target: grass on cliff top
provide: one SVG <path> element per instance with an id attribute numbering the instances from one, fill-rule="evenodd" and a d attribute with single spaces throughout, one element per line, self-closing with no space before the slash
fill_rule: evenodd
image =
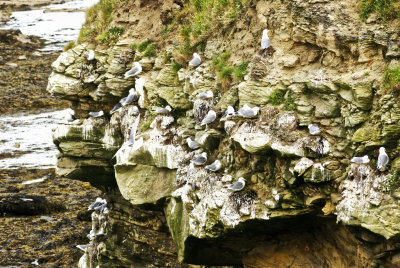
<path id="1" fill-rule="evenodd" d="M 399 4 L 400 0 L 361 0 L 361 15 L 360 13 L 361 18 L 365 20 L 373 13 L 377 14 L 379 17 L 385 21 L 393 19 L 397 17 L 400 18 L 400 11 Z"/>
<path id="2" fill-rule="evenodd" d="M 183 40 L 180 51 L 183 55 L 190 56 L 195 50 L 199 51 L 204 50 L 204 42 L 210 34 L 237 19 L 240 15 L 243 8 L 249 1 L 247 0 L 189 0 L 184 7 L 175 17 L 167 30 L 177 26 L 180 32 L 181 37 Z"/>
<path id="3" fill-rule="evenodd" d="M 79 43 L 85 42 L 96 43 L 96 41 L 109 40 L 114 40 L 117 32 L 112 29 L 114 27 L 109 27 L 112 20 L 112 16 L 115 5 L 120 2 L 127 1 L 125 0 L 100 0 L 98 3 L 91 7 L 86 10 L 86 18 L 85 23 L 82 27 L 77 41 Z M 119 28 L 118 26 L 114 28 Z"/>

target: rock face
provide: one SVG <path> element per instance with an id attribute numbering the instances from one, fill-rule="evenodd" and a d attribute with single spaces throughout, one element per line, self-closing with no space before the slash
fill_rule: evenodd
<path id="1" fill-rule="evenodd" d="M 251 267 L 397 267 L 400 263 L 398 238 L 400 234 L 398 176 L 400 109 L 393 92 L 385 91 L 382 84 L 385 68 L 398 65 L 398 34 L 379 24 L 360 21 L 356 7 L 357 1 L 291 1 L 252 1 L 244 5 L 236 20 L 223 22 L 203 40 L 205 49 L 200 67 L 195 68 L 185 65 L 179 71 L 175 68 L 185 55 L 179 54 L 178 29 L 173 27 L 165 34 L 158 23 L 150 30 L 141 21 L 153 17 L 148 14 L 142 18 L 138 14 L 154 9 L 166 27 L 175 15 L 179 17 L 190 2 L 171 4 L 172 8 L 155 1 L 128 1 L 116 7 L 114 23 L 139 25 L 135 33 L 130 27 L 115 44 L 96 46 L 94 61 L 88 62 L 83 54 L 94 45 L 83 43 L 63 53 L 53 65 L 53 73 L 49 80 L 48 91 L 56 96 L 70 100 L 78 120 L 69 126 L 55 130 L 53 136 L 59 150 L 58 172 L 73 179 L 88 180 L 106 193 L 110 208 L 101 249 L 93 247 L 81 260 L 80 267 L 96 266 L 105 267 L 182 267 L 194 265 L 241 265 Z M 225 50 L 232 50 L 231 61 L 249 61 L 247 79 L 224 80 L 212 58 Z M 385 147 L 393 164 L 392 169 L 380 172 L 372 169 L 374 163 L 358 165 L 349 163 L 350 157 L 368 154 L 372 160 L 377 158 L 377 148 Z M 231 105 L 237 110 L 244 105 L 261 107 L 255 118 L 224 117 L 226 106 Z M 128 45 L 143 40 L 148 30 L 158 47 L 157 54 L 148 55 Z M 140 95 L 138 103 L 133 102 L 110 114 L 110 109 L 136 85 Z M 206 166 L 219 159 L 223 167 L 216 172 L 205 169 L 203 165 L 189 165 L 192 159 L 205 152 L 207 156 Z M 258 46 L 263 28 L 270 29 L 271 49 L 260 51 Z M 131 68 L 134 61 L 141 63 L 144 70 L 136 77 L 124 78 L 124 73 Z M 211 108 L 217 113 L 217 119 L 205 127 L 198 124 Z M 241 191 L 231 192 L 226 188 L 240 177 L 245 178 L 245 186 Z M 198 100 L 197 94 L 210 90 L 214 93 L 214 99 Z M 193 151 L 185 144 L 188 136 L 196 141 L 201 148 Z M 310 123 L 317 124 L 322 132 L 312 136 L 306 126 Z M 168 104 L 173 110 L 165 115 L 156 115 L 154 111 Z M 103 110 L 106 114 L 99 118 L 88 118 L 89 111 Z M 131 128 L 139 115 L 134 112 L 134 105 L 139 106 L 140 120 L 137 128 Z M 165 40 L 156 39 L 163 34 Z M 136 131 L 135 139 L 129 138 Z"/>

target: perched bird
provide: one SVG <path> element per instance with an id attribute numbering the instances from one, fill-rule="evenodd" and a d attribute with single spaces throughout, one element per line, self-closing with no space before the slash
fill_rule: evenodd
<path id="1" fill-rule="evenodd" d="M 94 50 L 90 50 L 89 52 L 85 52 L 85 56 L 88 61 L 91 61 L 95 59 L 95 54 Z"/>
<path id="2" fill-rule="evenodd" d="M 129 90 L 129 95 L 126 97 L 122 98 L 119 102 L 120 102 L 122 106 L 125 106 L 129 104 L 138 100 L 139 98 L 139 96 L 135 89 L 136 88 L 133 88 Z"/>
<path id="3" fill-rule="evenodd" d="M 81 250 L 85 252 L 86 252 L 87 246 L 88 245 L 77 245 L 76 247 Z"/>
<path id="4" fill-rule="evenodd" d="M 120 102 L 118 102 L 112 109 L 110 112 L 110 116 L 111 115 L 117 111 L 121 108 L 122 108 L 122 106 Z"/>
<path id="5" fill-rule="evenodd" d="M 193 56 L 192 60 L 189 62 L 189 66 L 195 66 L 195 67 L 201 64 L 201 60 L 200 56 L 196 53 L 194 53 Z"/>
<path id="6" fill-rule="evenodd" d="M 137 107 L 136 105 L 132 107 L 132 110 L 131 115 L 136 116 L 139 114 L 140 114 L 140 109 L 139 111 L 138 105 Z"/>
<path id="7" fill-rule="evenodd" d="M 247 118 L 251 118 L 257 116 L 257 115 L 259 111 L 259 107 L 255 107 L 251 108 L 246 104 L 244 106 L 237 111 L 237 113 L 240 117 Z"/>
<path id="8" fill-rule="evenodd" d="M 128 145 L 133 145 L 135 142 L 135 138 L 138 126 L 140 119 L 140 114 L 139 114 L 136 119 L 130 130 L 130 133 L 128 141 Z"/>
<path id="9" fill-rule="evenodd" d="M 362 157 L 355 157 L 351 158 L 350 162 L 351 161 L 353 163 L 361 164 L 365 164 L 369 163 L 370 160 L 369 159 L 368 155 L 366 155 Z"/>
<path id="10" fill-rule="evenodd" d="M 205 169 L 215 172 L 219 170 L 220 168 L 221 170 L 222 165 L 220 161 L 219 160 L 215 160 L 212 164 L 205 166 Z"/>
<path id="11" fill-rule="evenodd" d="M 191 160 L 191 164 L 192 163 L 196 165 L 201 165 L 205 164 L 205 163 L 207 160 L 207 153 L 205 152 L 204 151 L 201 155 L 196 157 Z"/>
<path id="12" fill-rule="evenodd" d="M 261 43 L 261 48 L 264 50 L 271 46 L 270 40 L 268 36 L 269 29 L 268 31 L 268 29 L 264 29 L 263 32 Z"/>
<path id="13" fill-rule="evenodd" d="M 145 80 L 142 78 L 138 78 L 137 80 L 136 78 L 135 85 L 136 91 L 140 93 L 142 90 L 143 92 L 144 83 L 145 85 Z"/>
<path id="14" fill-rule="evenodd" d="M 216 112 L 212 110 L 210 110 L 203 119 L 200 124 L 201 126 L 210 124 L 211 123 L 216 119 Z"/>
<path id="15" fill-rule="evenodd" d="M 197 95 L 198 98 L 203 99 L 212 99 L 214 95 L 212 91 L 210 90 L 206 91 L 208 92 L 202 92 Z"/>
<path id="16" fill-rule="evenodd" d="M 386 170 L 386 165 L 388 164 L 389 160 L 388 156 L 385 151 L 385 149 L 384 147 L 380 147 L 379 152 L 379 154 L 377 162 L 377 170 L 381 171 Z"/>
<path id="17" fill-rule="evenodd" d="M 98 112 L 89 112 L 89 116 L 94 117 L 95 118 L 100 117 L 104 115 L 104 113 L 102 110 Z"/>
<path id="18" fill-rule="evenodd" d="M 155 111 L 156 114 L 166 114 L 172 111 L 172 108 L 168 105 L 164 108 L 160 108 Z"/>
<path id="19" fill-rule="evenodd" d="M 95 201 L 88 207 L 88 210 L 95 210 L 95 208 L 102 206 L 102 205 L 107 203 L 106 200 L 99 197 L 97 197 Z"/>
<path id="20" fill-rule="evenodd" d="M 235 115 L 236 115 L 236 113 L 233 107 L 232 106 L 228 106 L 226 112 L 225 110 L 224 118 L 229 118 Z"/>
<path id="21" fill-rule="evenodd" d="M 272 193 L 274 196 L 275 201 L 278 202 L 280 197 L 278 191 L 274 189 L 273 188 Z"/>
<path id="22" fill-rule="evenodd" d="M 199 148 L 199 146 L 195 141 L 190 138 L 187 138 L 187 143 L 189 148 L 194 150 Z"/>
<path id="23" fill-rule="evenodd" d="M 245 186 L 245 181 L 243 177 L 240 177 L 236 182 L 232 184 L 227 186 L 227 189 L 234 192 L 241 191 Z"/>
<path id="24" fill-rule="evenodd" d="M 312 135 L 316 135 L 320 134 L 321 130 L 320 129 L 317 125 L 313 124 L 309 124 L 308 126 L 309 132 Z"/>
<path id="25" fill-rule="evenodd" d="M 142 68 L 139 62 L 134 62 L 134 67 L 132 68 L 124 74 L 124 77 L 127 78 L 129 77 L 138 75 L 142 70 Z"/>

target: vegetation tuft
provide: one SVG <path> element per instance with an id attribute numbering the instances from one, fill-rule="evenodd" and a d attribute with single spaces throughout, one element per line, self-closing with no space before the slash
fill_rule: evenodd
<path id="1" fill-rule="evenodd" d="M 86 10 L 86 18 L 85 23 L 82 27 L 77 41 L 79 43 L 85 42 L 83 41 L 94 43 L 99 40 L 96 38 L 101 39 L 107 38 L 106 34 L 107 35 L 113 34 L 107 33 L 107 29 L 112 29 L 109 27 L 112 20 L 112 15 L 114 8 L 115 4 L 126 0 L 100 0 L 98 3 L 91 7 Z"/>
<path id="2" fill-rule="evenodd" d="M 269 97 L 269 103 L 273 105 L 277 105 L 281 104 L 285 101 L 284 97 L 284 93 L 283 92 L 279 90 L 275 90 L 274 93 L 273 91 Z"/>
<path id="3" fill-rule="evenodd" d="M 123 32 L 123 28 L 114 26 L 106 30 L 101 34 L 96 37 L 96 40 L 100 42 L 101 43 L 115 43 L 119 38 L 119 37 Z"/>
<path id="4" fill-rule="evenodd" d="M 396 68 L 391 68 L 386 70 L 385 73 L 383 80 L 383 86 L 384 90 L 388 93 L 393 93 L 393 95 L 398 96 L 400 95 L 400 67 L 394 67 Z"/>
<path id="5" fill-rule="evenodd" d="M 366 20 L 369 16 L 370 14 L 374 13 L 378 15 L 381 19 L 385 21 L 393 19 L 397 17 L 400 17 L 400 9 L 398 4 L 399 0 L 361 0 L 361 13 L 360 15 L 362 19 Z"/>
<path id="6" fill-rule="evenodd" d="M 69 41 L 67 44 L 67 45 L 64 46 L 63 50 L 64 52 L 69 50 L 70 49 L 74 48 L 76 45 L 77 44 L 73 41 Z"/>
<path id="7" fill-rule="evenodd" d="M 289 94 L 285 101 L 284 110 L 290 111 L 294 111 L 296 108 L 296 104 L 295 104 L 293 99 L 290 94 Z"/>
<path id="8" fill-rule="evenodd" d="M 386 181 L 383 182 L 382 187 L 384 191 L 389 192 L 393 191 L 394 189 L 399 187 L 400 180 L 399 179 L 399 175 L 397 171 L 393 171 L 390 176 L 387 177 Z"/>
<path id="9" fill-rule="evenodd" d="M 182 65 L 178 63 L 178 62 L 174 60 L 172 63 L 172 69 L 174 72 L 178 72 L 182 67 Z"/>

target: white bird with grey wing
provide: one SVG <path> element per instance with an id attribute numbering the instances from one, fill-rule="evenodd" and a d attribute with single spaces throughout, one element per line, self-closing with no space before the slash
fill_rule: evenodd
<path id="1" fill-rule="evenodd" d="M 192 140 L 191 138 L 187 138 L 187 144 L 189 148 L 195 150 L 199 148 L 199 146 L 196 141 Z"/>
<path id="2" fill-rule="evenodd" d="M 240 117 L 245 118 L 252 118 L 257 116 L 259 111 L 259 107 L 255 107 L 251 108 L 246 104 L 244 104 L 242 108 L 239 109 L 237 113 Z"/>
<path id="3" fill-rule="evenodd" d="M 172 108 L 168 105 L 164 108 L 160 108 L 154 111 L 156 112 L 153 113 L 158 114 L 166 114 L 171 112 L 172 110 Z"/>
<path id="4" fill-rule="evenodd" d="M 134 105 L 136 106 L 133 106 L 131 111 L 131 115 L 136 116 L 140 114 L 140 110 L 139 110 L 138 106 Z"/>
<path id="5" fill-rule="evenodd" d="M 196 53 L 193 53 L 193 57 L 191 61 L 189 62 L 189 66 L 195 66 L 195 67 L 201 64 L 201 60 L 200 56 Z"/>
<path id="6" fill-rule="evenodd" d="M 104 115 L 104 113 L 102 110 L 98 112 L 89 112 L 89 116 L 94 117 L 95 118 L 100 117 Z"/>
<path id="7" fill-rule="evenodd" d="M 142 67 L 139 62 L 134 62 L 134 64 L 133 68 L 132 68 L 124 74 L 124 77 L 127 78 L 129 77 L 138 75 L 142 70 Z"/>
<path id="8" fill-rule="evenodd" d="M 128 96 L 123 98 L 119 101 L 123 107 L 129 104 L 138 100 L 139 98 L 139 96 L 135 89 L 136 88 L 133 88 L 129 90 L 129 94 Z"/>
<path id="9" fill-rule="evenodd" d="M 211 124 L 216 118 L 216 112 L 212 110 L 210 110 L 203 119 L 200 124 L 201 126 Z"/>
<path id="10" fill-rule="evenodd" d="M 76 247 L 84 252 L 86 252 L 87 248 L 87 245 L 76 245 Z"/>
<path id="11" fill-rule="evenodd" d="M 205 163 L 207 160 L 207 153 L 205 152 L 204 151 L 201 155 L 196 157 L 191 160 L 191 164 L 192 163 L 196 165 L 201 165 L 205 164 Z"/>
<path id="12" fill-rule="evenodd" d="M 118 102 L 112 109 L 109 113 L 111 114 L 109 115 L 111 115 L 116 112 L 120 109 L 122 108 L 122 106 L 120 102 Z"/>
<path id="13" fill-rule="evenodd" d="M 228 118 L 227 119 L 232 117 L 236 115 L 236 113 L 233 107 L 232 106 L 228 106 L 226 112 L 225 110 L 224 118 Z"/>
<path id="14" fill-rule="evenodd" d="M 205 166 L 205 169 L 215 172 L 221 169 L 222 165 L 220 161 L 219 160 L 215 160 L 212 164 Z"/>
<path id="15" fill-rule="evenodd" d="M 386 165 L 388 164 L 389 160 L 389 158 L 386 152 L 384 147 L 380 147 L 379 152 L 379 154 L 377 162 L 377 170 L 382 171 L 386 170 Z"/>
<path id="16" fill-rule="evenodd" d="M 351 158 L 350 162 L 351 161 L 353 163 L 362 164 L 366 164 L 370 162 L 370 160 L 368 156 L 369 155 L 366 155 L 362 157 L 355 157 Z"/>
<path id="17" fill-rule="evenodd" d="M 308 126 L 309 132 L 312 135 L 316 135 L 320 134 L 321 130 L 320 129 L 317 125 L 313 124 L 309 124 Z"/>
<path id="18" fill-rule="evenodd" d="M 241 191 L 245 186 L 245 181 L 243 177 L 240 177 L 236 182 L 232 184 L 227 186 L 227 188 L 229 191 L 238 192 L 236 191 Z"/>
<path id="19" fill-rule="evenodd" d="M 202 92 L 197 95 L 198 98 L 201 99 L 212 99 L 214 95 L 212 91 L 210 90 L 206 91 L 208 92 Z"/>
<path id="20" fill-rule="evenodd" d="M 90 50 L 89 52 L 85 52 L 85 56 L 88 61 L 91 61 L 95 59 L 95 54 L 94 50 Z"/>
<path id="21" fill-rule="evenodd" d="M 132 145 L 134 149 L 138 148 L 142 145 L 143 141 L 143 139 L 142 137 L 139 141 L 138 139 L 138 143 L 140 142 L 140 144 L 136 144 L 137 143 L 135 139 L 136 139 L 136 134 L 139 122 L 140 122 L 140 113 L 135 120 L 135 121 L 131 128 L 130 127 L 130 132 L 129 136 L 128 141 L 124 142 L 124 143 L 121 147 L 115 154 L 112 158 L 113 159 L 116 155 L 127 147 L 132 147 Z"/>
<path id="22" fill-rule="evenodd" d="M 99 197 L 97 197 L 95 201 L 90 205 L 89 204 L 88 210 L 93 210 L 98 207 L 102 206 L 102 205 L 107 203 L 106 200 Z"/>
<path id="23" fill-rule="evenodd" d="M 264 29 L 263 32 L 261 43 L 261 48 L 264 49 L 268 49 L 266 48 L 270 47 L 271 43 L 268 35 L 269 30 L 268 29 Z"/>

